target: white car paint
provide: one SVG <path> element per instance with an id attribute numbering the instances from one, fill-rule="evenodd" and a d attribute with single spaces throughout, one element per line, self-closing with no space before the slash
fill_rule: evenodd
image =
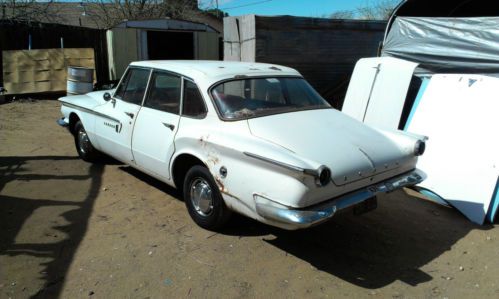
<path id="1" fill-rule="evenodd" d="M 109 153 L 117 159 L 125 163 L 130 164 L 134 160 L 131 149 L 132 135 L 136 118 L 141 107 L 141 106 L 125 102 L 119 99 L 115 99 L 116 103 L 108 102 L 93 108 L 93 110 L 101 114 L 111 116 L 107 119 L 102 121 L 96 118 L 95 121 L 94 133 L 96 137 L 99 146 L 98 149 L 105 153 Z M 134 117 L 131 117 L 127 114 L 133 114 Z"/>
<path id="2" fill-rule="evenodd" d="M 174 138 L 179 126 L 180 116 L 174 114 L 161 112 L 144 106 L 140 111 L 140 115 L 136 120 L 132 142 L 132 151 L 135 163 L 146 169 L 149 169 L 162 178 L 169 180 L 171 177 L 169 168 L 170 160 L 175 151 Z M 155 128 L 154 132 L 154 136 L 151 136 L 151 128 Z"/>
<path id="3" fill-rule="evenodd" d="M 327 220 L 338 210 L 363 201 L 379 192 L 385 192 L 424 180 L 424 174 L 416 169 L 417 158 L 414 154 L 414 144 L 425 137 L 408 135 L 401 132 L 384 132 L 369 127 L 332 108 L 279 114 L 238 121 L 224 121 L 219 117 L 209 94 L 209 88 L 219 81 L 243 76 L 250 77 L 301 76 L 296 70 L 282 66 L 254 63 L 207 61 L 147 61 L 131 63 L 132 67 L 148 68 L 167 71 L 179 74 L 197 85 L 206 104 L 207 112 L 205 117 L 199 119 L 175 115 L 119 101 L 104 101 L 102 92 L 81 96 L 61 98 L 63 116 L 67 120 L 76 114 L 83 123 L 92 143 L 98 149 L 175 187 L 175 175 L 172 171 L 176 159 L 183 155 L 191 155 L 202 161 L 209 170 L 217 183 L 226 204 L 230 209 L 265 223 L 288 229 L 304 228 Z M 331 168 L 333 180 L 323 188 L 316 185 L 316 172 L 323 166 Z M 227 177 L 220 176 L 220 169 L 223 165 L 228 171 Z M 164 123 L 175 125 L 174 130 L 169 129 Z M 125 112 L 135 113 L 131 119 Z M 115 129 L 105 123 L 117 125 Z M 317 205 L 326 207 L 319 211 Z"/>
<path id="4" fill-rule="evenodd" d="M 267 117 L 256 118 L 248 120 L 252 134 L 280 145 L 297 155 L 310 161 L 319 161 L 333 170 L 333 179 L 336 185 L 344 185 L 402 167 L 407 163 L 412 166 L 414 161 L 404 159 L 405 154 L 400 146 L 393 142 L 387 142 L 386 136 L 374 129 L 370 128 L 338 111 L 331 109 L 294 112 Z M 343 155 L 332 154 L 337 152 Z"/>

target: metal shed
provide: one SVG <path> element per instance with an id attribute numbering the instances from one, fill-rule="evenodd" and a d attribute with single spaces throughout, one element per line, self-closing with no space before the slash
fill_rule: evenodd
<path id="1" fill-rule="evenodd" d="M 298 70 L 318 91 L 325 98 L 335 107 L 340 108 L 356 61 L 363 57 L 376 56 L 386 25 L 386 21 L 345 20 L 286 16 L 279 16 L 269 17 L 253 15 L 224 18 L 224 60 L 274 63 L 292 67 Z"/>
<path id="2" fill-rule="evenodd" d="M 107 31 L 107 39 L 109 63 L 109 75 L 112 81 L 119 79 L 130 62 L 140 60 L 178 59 L 189 60 L 195 59 L 212 60 L 220 60 L 219 46 L 220 33 L 208 25 L 189 21 L 166 19 L 157 19 L 153 20 L 126 21 Z"/>

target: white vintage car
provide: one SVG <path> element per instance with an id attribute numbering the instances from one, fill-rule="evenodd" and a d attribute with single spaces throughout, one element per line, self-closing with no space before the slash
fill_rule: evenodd
<path id="1" fill-rule="evenodd" d="M 341 210 L 355 206 L 358 212 L 368 211 L 376 206 L 376 194 L 416 184 L 424 180 L 425 174 L 416 169 L 417 158 L 425 149 L 425 137 L 410 135 L 401 131 L 385 132 L 365 125 L 332 108 L 306 81 L 296 70 L 287 67 L 269 64 L 213 61 L 145 61 L 131 63 L 116 89 L 60 98 L 63 117 L 58 123 L 69 128 L 74 137 L 78 155 L 86 161 L 95 161 L 102 152 L 183 191 L 183 195 L 189 214 L 197 224 L 206 229 L 219 229 L 234 211 L 267 224 L 290 230 L 304 228 L 324 222 Z"/>

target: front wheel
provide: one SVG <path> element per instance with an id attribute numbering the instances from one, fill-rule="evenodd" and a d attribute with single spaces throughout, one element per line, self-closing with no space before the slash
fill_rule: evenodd
<path id="1" fill-rule="evenodd" d="M 187 173 L 184 182 L 183 191 L 185 204 L 192 219 L 200 226 L 209 230 L 215 230 L 221 228 L 228 220 L 232 212 L 227 208 L 219 190 L 212 176 L 206 167 L 195 165 Z"/>
<path id="2" fill-rule="evenodd" d="M 93 146 L 80 120 L 75 125 L 74 133 L 75 143 L 76 149 L 81 159 L 88 162 L 94 162 L 98 160 L 101 156 L 99 151 L 93 147 Z"/>

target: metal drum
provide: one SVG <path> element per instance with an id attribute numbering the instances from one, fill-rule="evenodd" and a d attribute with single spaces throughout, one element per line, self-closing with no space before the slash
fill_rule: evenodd
<path id="1" fill-rule="evenodd" d="M 72 95 L 85 94 L 89 92 L 93 91 L 93 79 L 94 69 L 90 68 L 69 66 L 67 73 L 67 95 Z"/>

